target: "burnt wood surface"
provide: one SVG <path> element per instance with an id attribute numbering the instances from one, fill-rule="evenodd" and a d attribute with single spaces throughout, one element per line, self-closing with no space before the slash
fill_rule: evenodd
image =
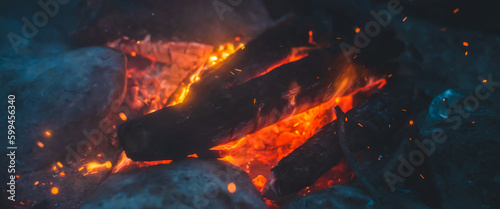
<path id="1" fill-rule="evenodd" d="M 282 21 L 275 26 L 268 29 L 255 39 L 246 44 L 243 48 L 238 50 L 224 61 L 213 66 L 201 73 L 200 80 L 192 84 L 185 102 L 193 102 L 207 95 L 213 95 L 215 92 L 224 90 L 240 84 L 259 76 L 280 65 L 290 62 L 295 56 L 306 55 L 309 50 L 317 46 L 311 45 L 308 41 L 308 35 L 309 27 L 298 23 L 296 17 L 290 17 Z M 166 105 L 170 105 L 175 101 L 177 101 L 183 90 L 190 82 L 190 74 L 179 86 L 174 94 L 173 93 Z"/>
<path id="2" fill-rule="evenodd" d="M 309 56 L 298 61 L 281 66 L 268 73 L 215 95 L 207 95 L 193 104 L 185 103 L 168 107 L 150 114 L 127 121 L 119 127 L 118 134 L 119 140 L 127 155 L 133 160 L 145 161 L 175 159 L 181 158 L 194 153 L 203 152 L 214 146 L 238 139 L 274 123 L 291 115 L 296 114 L 315 106 L 331 98 L 331 94 L 336 91 L 334 83 L 346 70 L 344 66 L 333 61 L 338 54 L 323 50 L 311 52 Z M 366 85 L 366 80 L 361 77 L 351 80 L 354 89 Z"/>
<path id="3" fill-rule="evenodd" d="M 419 112 L 428 106 L 428 100 L 422 96 L 416 96 L 412 89 L 408 89 L 402 85 L 391 84 L 374 93 L 369 99 L 355 107 L 346 113 L 345 132 L 349 137 L 347 145 L 352 152 L 364 150 L 368 146 L 376 146 L 388 142 L 395 131 L 404 126 L 408 126 L 412 115 Z M 339 142 L 338 127 L 337 120 L 326 125 L 299 147 L 287 156 L 282 159 L 272 168 L 270 177 L 264 189 L 264 196 L 273 200 L 277 200 L 296 193 L 302 189 L 313 184 L 316 180 L 333 167 L 338 164 L 340 160 L 344 158 Z"/>

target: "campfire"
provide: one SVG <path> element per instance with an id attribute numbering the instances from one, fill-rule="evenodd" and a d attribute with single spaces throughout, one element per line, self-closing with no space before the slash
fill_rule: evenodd
<path id="1" fill-rule="evenodd" d="M 368 98 L 374 92 L 383 88 L 391 75 L 371 72 L 362 66 L 344 61 L 340 54 L 329 52 L 328 47 L 315 44 L 313 31 L 299 31 L 305 45 L 296 47 L 272 44 L 279 43 L 279 39 L 273 40 L 273 36 L 290 26 L 288 22 L 270 29 L 250 43 L 242 43 L 240 37 L 235 37 L 234 42 L 212 47 L 193 42 L 152 43 L 149 37 L 143 40 L 122 39 L 108 44 L 123 50 L 129 57 L 129 65 L 138 66 L 127 70 L 128 83 L 125 103 L 132 110 L 127 114 L 119 113 L 121 120 L 125 121 L 118 133 L 120 144 L 125 147 L 111 173 L 125 172 L 138 168 L 170 163 L 183 158 L 217 158 L 239 167 L 248 173 L 255 187 L 263 194 L 274 200 L 280 196 L 298 192 L 302 195 L 351 181 L 354 174 L 345 163 L 325 165 L 323 175 L 307 177 L 309 182 L 294 191 L 274 194 L 281 188 L 273 167 L 296 150 L 300 154 L 300 146 L 323 127 L 327 128 L 329 124 L 337 118 L 332 109 L 337 106 L 347 112 L 360 103 L 360 98 Z M 161 67 L 166 52 L 173 56 L 178 52 L 181 56 L 170 61 L 187 60 L 194 64 L 184 66 L 185 71 L 177 72 L 175 64 L 169 68 Z M 266 198 L 269 207 L 278 207 L 274 201 Z M 176 80 L 165 82 L 165 76 L 172 80 L 172 74 L 179 74 Z M 399 118 L 393 123 L 405 123 L 410 118 Z M 271 45 L 261 54 L 262 46 L 267 43 Z M 134 64 L 146 60 L 147 65 Z M 152 144 L 136 144 L 148 141 Z M 161 132 L 170 128 L 172 132 Z M 201 135 L 190 135 L 199 131 Z M 362 123 L 356 123 L 359 127 L 363 128 Z"/>
<path id="2" fill-rule="evenodd" d="M 447 208 L 440 198 L 449 197 L 440 190 L 446 180 L 439 171 L 442 162 L 435 159 L 445 155 L 441 144 L 450 136 L 458 138 L 469 133 L 453 134 L 462 123 L 470 128 L 483 122 L 477 116 L 495 115 L 486 111 L 475 112 L 475 105 L 487 100 L 495 85 L 495 76 L 481 76 L 473 98 L 463 96 L 462 91 L 446 90 L 449 81 L 436 75 L 436 80 L 428 81 L 433 71 L 419 73 L 437 60 L 414 43 L 416 32 L 405 25 L 417 17 L 407 16 L 401 5 L 368 2 L 384 9 L 359 15 L 364 9 L 352 3 L 294 3 L 284 6 L 274 1 L 196 1 L 191 8 L 181 1 L 159 2 L 151 1 L 122 3 L 83 0 L 77 7 L 84 17 L 68 36 L 66 52 L 6 59 L 0 66 L 8 70 L 0 79 L 14 79 L 6 84 L 15 87 L 9 98 L 9 105 L 19 104 L 17 141 L 8 147 L 17 153 L 7 152 L 9 165 L 15 165 L 17 171 L 0 176 L 8 180 L 8 188 L 1 193 L 13 201 L 0 206 L 19 208 L 251 208 Z M 465 56 L 472 57 L 474 41 L 449 38 L 456 41 Z M 425 25 L 436 33 L 447 33 L 450 29 Z M 457 109 L 462 107 L 475 118 L 467 122 L 469 116 Z M 10 122 L 8 134 L 14 135 L 14 122 Z M 463 10 L 456 8 L 449 12 L 458 15 Z M 469 174 L 468 184 L 478 184 Z M 450 121 L 457 121 L 461 121 L 450 128 Z M 402 32 L 394 32 L 389 23 Z M 204 12 L 208 6 L 214 10 Z"/>
<path id="3" fill-rule="evenodd" d="M 276 201 L 280 196 L 295 193 L 303 196 L 309 193 L 349 182 L 354 175 L 345 162 L 324 166 L 322 174 L 308 177 L 307 182 L 291 192 L 279 185 L 278 166 L 291 158 L 295 152 L 300 155 L 305 146 L 305 142 L 321 129 L 326 128 L 337 118 L 332 109 L 337 106 L 347 112 L 377 91 L 382 90 L 390 76 L 356 64 L 346 62 L 339 51 L 331 51 L 331 47 L 316 44 L 313 30 L 303 30 L 283 41 L 283 37 L 275 36 L 291 28 L 293 21 L 289 20 L 269 29 L 253 40 L 244 43 L 240 37 L 234 37 L 234 41 L 215 47 L 194 42 L 152 42 L 149 35 L 141 41 L 124 37 L 107 43 L 108 46 L 122 50 L 128 57 L 128 67 L 126 71 L 127 85 L 122 109 L 126 110 L 113 115 L 115 123 L 112 128 L 118 131 L 116 143 L 125 148 L 114 162 L 99 160 L 105 153 L 97 153 L 98 160 L 87 158 L 70 173 L 77 172 L 84 176 L 109 172 L 113 175 L 138 169 L 172 162 L 184 158 L 210 158 L 228 162 L 244 170 L 250 177 L 255 188 L 263 194 L 269 207 L 277 207 Z M 51 169 L 61 178 L 65 177 L 62 163 L 58 162 Z M 52 195 L 58 194 L 58 187 L 53 187 Z M 296 39 L 304 45 L 293 46 Z M 146 122 L 144 129 L 136 127 Z M 171 132 L 161 132 L 170 128 Z M 146 141 L 152 144 L 139 144 Z M 395 123 L 408 122 L 402 120 Z M 197 132 L 201 134 L 190 135 Z"/>
<path id="4" fill-rule="evenodd" d="M 265 176 L 269 176 L 271 167 L 302 144 L 322 127 L 336 119 L 335 115 L 332 110 L 336 106 L 340 106 L 346 111 L 352 109 L 353 103 L 353 94 L 367 94 L 371 91 L 382 88 L 386 84 L 386 79 L 375 76 L 360 75 L 363 71 L 360 66 L 350 65 L 344 65 L 338 78 L 330 82 L 329 87 L 335 88 L 331 94 L 326 97 L 325 101 L 304 110 L 290 110 L 291 114 L 282 118 L 278 114 L 275 122 L 240 138 L 234 137 L 228 142 L 210 148 L 210 150 L 217 151 L 219 160 L 226 161 L 243 169 L 251 176 L 256 187 L 261 191 L 267 180 Z M 232 55 L 237 50 L 245 50 L 244 43 L 229 43 L 220 46 L 211 54 L 202 58 L 203 66 L 192 66 L 195 72 L 188 73 L 188 79 L 184 79 L 172 95 L 175 99 L 168 99 L 160 95 L 166 90 L 156 85 L 161 82 L 161 75 L 144 80 L 142 74 L 151 75 L 148 71 L 138 74 L 136 69 L 129 69 L 127 74 L 133 85 L 129 85 L 129 97 L 140 114 L 147 114 L 155 112 L 163 107 L 176 106 L 181 106 L 185 99 L 189 97 L 191 84 L 196 86 L 198 81 L 203 82 L 205 72 L 207 77 L 212 73 L 223 74 L 222 70 L 229 69 L 228 65 L 242 65 L 238 63 L 231 63 L 232 60 L 240 60 L 245 58 L 234 58 L 230 56 L 244 56 L 249 53 L 240 53 Z M 255 77 L 265 76 L 268 72 L 287 64 L 298 61 L 308 56 L 307 51 L 311 51 L 316 47 L 312 45 L 307 47 L 293 48 L 281 59 L 272 60 L 269 64 L 256 72 L 248 79 L 237 77 L 246 67 L 239 69 L 235 68 L 224 76 L 231 77 L 230 79 L 247 81 Z M 120 154 L 120 158 L 112 173 L 127 171 L 134 168 L 160 164 L 168 164 L 172 160 L 146 161 L 132 161 L 125 153 Z M 288 92 L 284 92 L 291 106 L 295 106 L 295 96 L 300 93 L 300 87 L 295 82 L 291 82 Z M 314 185 L 318 188 L 325 188 L 334 184 L 333 181 L 340 182 L 346 181 L 335 177 L 335 179 L 328 179 L 324 185 Z M 362 87 L 353 86 L 356 80 L 361 78 L 366 80 Z M 260 101 L 255 98 L 249 102 L 255 106 L 259 106 Z M 137 52 L 124 49 L 133 57 L 137 56 Z M 133 41 L 139 45 L 135 49 L 140 52 L 140 44 L 147 41 Z M 198 157 L 198 153 L 190 153 L 187 157 Z M 148 83 L 154 87 L 148 90 L 144 83 Z M 231 61 L 223 62 L 228 56 Z M 198 94 L 204 94 L 205 87 Z M 178 85 L 178 81 L 169 85 Z M 317 189 L 308 189 L 308 193 Z M 254 47 L 251 42 L 250 47 Z"/>

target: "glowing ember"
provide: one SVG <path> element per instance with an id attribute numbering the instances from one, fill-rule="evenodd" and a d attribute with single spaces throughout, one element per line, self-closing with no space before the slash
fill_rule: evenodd
<path id="1" fill-rule="evenodd" d="M 236 190 L 236 185 L 232 182 L 230 183 L 229 183 L 227 188 L 230 193 L 234 193 Z"/>
<path id="2" fill-rule="evenodd" d="M 290 55 L 283 59 L 277 62 L 269 67 L 264 71 L 257 75 L 244 81 L 245 82 L 256 77 L 258 77 L 266 74 L 270 72 L 276 68 L 288 63 L 294 62 L 302 59 L 308 56 L 308 51 L 312 50 L 314 48 L 308 47 L 294 47 L 296 48 L 292 48 Z"/>
<path id="3" fill-rule="evenodd" d="M 127 116 L 123 113 L 119 113 L 119 117 L 124 121 L 128 120 L 127 119 Z"/>
<path id="4" fill-rule="evenodd" d="M 336 91 L 327 102 L 301 113 L 282 120 L 275 124 L 269 126 L 235 141 L 212 148 L 212 150 L 218 150 L 223 155 L 221 159 L 239 167 L 246 171 L 252 179 L 253 184 L 260 190 L 267 182 L 266 176 L 270 175 L 271 168 L 281 159 L 298 147 L 322 127 L 336 118 L 332 108 L 338 105 L 346 112 L 353 107 L 353 97 L 355 93 L 367 91 L 385 85 L 385 79 L 378 80 L 371 78 L 366 78 L 368 85 L 352 91 L 354 81 L 360 76 L 356 66 L 350 65 L 345 68 L 344 73 L 331 84 Z M 182 83 L 181 88 L 172 95 L 166 93 L 162 78 L 152 76 L 147 72 L 129 68 L 127 72 L 129 79 L 138 81 L 137 85 L 130 87 L 128 94 L 132 94 L 131 107 L 134 111 L 144 114 L 156 111 L 168 105 L 182 104 L 189 93 L 191 85 L 200 80 L 201 73 L 210 67 L 219 63 L 245 45 L 241 44 L 237 47 L 232 44 L 226 44 L 218 47 L 202 61 L 205 65 L 197 65 L 190 71 L 188 79 Z M 147 162 L 134 162 L 122 152 L 113 168 L 112 173 L 120 172 L 136 168 L 144 167 L 161 164 L 169 164 L 171 160 Z M 284 64 L 302 59 L 307 56 L 307 52 L 311 47 L 294 48 L 289 56 L 264 71 L 260 76 Z M 112 166 L 110 161 L 102 164 L 94 162 L 87 164 L 79 169 L 85 175 L 109 170 Z M 346 181 L 350 177 L 332 175 L 327 173 L 327 180 L 320 181 L 323 188 Z M 236 185 L 232 182 L 227 185 L 229 193 L 235 193 Z M 291 91 L 289 102 L 293 105 L 295 92 Z M 314 43 L 313 36 L 313 31 L 309 31 L 309 43 Z M 120 112 L 119 117 L 126 122 L 127 116 Z M 311 187 L 306 192 L 310 192 L 321 188 L 317 187 Z M 347 168 L 340 166 L 333 169 L 347 170 Z M 169 97 L 174 98 L 171 102 L 166 103 Z M 361 28 L 355 28 L 356 33 L 360 32 Z M 347 91 L 352 92 L 350 95 L 345 96 Z M 187 157 L 197 157 L 196 153 Z M 235 68 L 233 73 L 241 71 Z M 131 118 L 136 116 L 128 113 Z M 362 123 L 357 124 L 363 128 Z M 254 98 L 253 103 L 258 102 Z M 293 87 L 293 83 L 289 85 Z"/>
<path id="5" fill-rule="evenodd" d="M 37 144 L 41 149 L 42 147 L 43 149 L 44 145 L 42 142 L 38 141 Z"/>
<path id="6" fill-rule="evenodd" d="M 50 137 L 52 135 L 51 131 L 45 131 L 45 135 L 48 137 Z"/>
<path id="7" fill-rule="evenodd" d="M 59 189 L 56 187 L 52 187 L 51 192 L 54 196 L 55 195 L 59 193 Z"/>
<path id="8" fill-rule="evenodd" d="M 361 92 L 376 88 L 380 88 L 387 82 L 383 79 L 375 81 L 370 81 L 366 87 L 361 88 L 347 96 L 340 97 L 337 95 L 344 95 L 347 90 L 352 88 L 351 80 L 356 76 L 353 69 L 346 69 L 346 73 L 334 84 L 338 90 L 330 100 L 316 107 L 312 108 L 307 111 L 285 119 L 275 124 L 262 129 L 237 141 L 215 147 L 211 150 L 218 150 L 225 155 L 220 159 L 238 166 L 248 172 L 255 186 L 260 189 L 265 182 L 264 176 L 269 176 L 271 168 L 281 159 L 298 147 L 315 133 L 315 132 L 328 123 L 336 119 L 332 109 L 338 104 L 345 112 L 352 108 L 353 95 L 358 92 Z M 327 187 L 326 183 L 323 187 Z"/>
<path id="9" fill-rule="evenodd" d="M 132 104 L 133 108 L 144 108 L 147 104 L 147 109 L 145 113 L 152 113 L 162 108 L 167 105 L 167 99 L 161 94 L 165 91 L 161 87 L 162 82 L 135 70 L 136 69 L 128 69 L 127 74 L 132 78 L 144 81 L 144 83 L 161 83 L 158 87 L 150 89 L 144 85 L 140 85 L 141 88 L 137 87 L 132 88 L 133 100 Z M 210 66 L 214 65 L 222 61 L 239 49 L 243 49 L 245 44 L 241 43 L 237 46 L 231 43 L 228 43 L 217 48 L 211 53 L 207 60 L 203 61 L 205 65 L 197 67 L 195 71 L 189 78 L 189 83 L 184 86 L 179 95 L 167 95 L 175 97 L 175 99 L 171 105 L 179 104 L 183 102 L 188 94 L 192 84 L 200 80 L 199 75 Z M 116 166 L 113 170 L 114 173 L 127 169 L 131 169 L 135 168 L 161 164 L 169 164 L 171 160 L 148 162 L 134 162 L 125 156 L 124 151 L 120 156 Z M 123 121 L 127 120 L 126 114 L 120 113 L 119 116 Z"/>
<path id="10" fill-rule="evenodd" d="M 193 155 L 189 155 L 186 157 L 198 158 L 197 154 L 191 154 Z"/>
<path id="11" fill-rule="evenodd" d="M 308 43 L 311 44 L 315 44 L 314 40 L 313 39 L 313 32 L 311 29 L 308 34 L 309 34 L 309 38 Z"/>
<path id="12" fill-rule="evenodd" d="M 172 160 L 153 161 L 151 162 L 135 162 L 126 156 L 125 152 L 122 152 L 116 165 L 113 169 L 112 173 L 115 173 L 133 169 L 135 168 L 146 167 L 156 165 L 164 164 L 168 164 L 172 162 Z"/>
<path id="13" fill-rule="evenodd" d="M 84 169 L 84 168 L 86 169 L 86 173 L 84 173 L 84 175 L 93 174 L 97 173 L 101 171 L 109 170 L 112 166 L 112 163 L 109 161 L 106 162 L 101 164 L 96 162 L 92 162 L 87 164 L 83 166 L 79 169 L 80 171 Z"/>
<path id="14" fill-rule="evenodd" d="M 263 186 L 266 184 L 267 180 L 264 176 L 260 175 L 256 176 L 258 177 L 255 177 L 252 181 L 255 186 L 259 188 L 265 187 Z"/>

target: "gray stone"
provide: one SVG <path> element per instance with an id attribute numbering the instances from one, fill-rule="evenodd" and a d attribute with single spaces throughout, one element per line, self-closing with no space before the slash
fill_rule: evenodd
<path id="1" fill-rule="evenodd" d="M 304 197 L 295 200 L 284 206 L 283 209 L 305 209 L 336 208 L 340 209 L 357 208 L 361 209 L 362 208 L 368 209 L 369 208 L 374 208 L 375 203 L 370 196 L 361 190 L 357 188 L 350 186 L 342 185 L 338 185 Z"/>
<path id="2" fill-rule="evenodd" d="M 432 139 L 433 133 L 442 132 L 442 137 L 433 140 L 432 145 L 426 145 L 427 149 L 431 150 L 428 159 L 433 175 L 431 179 L 436 188 L 441 208 L 447 209 L 458 208 L 499 208 L 500 185 L 499 176 L 500 171 L 498 150 L 500 150 L 500 116 L 499 111 L 500 93 L 492 93 L 490 97 L 484 100 L 479 100 L 478 108 L 469 109 L 464 107 L 464 97 L 448 106 L 458 106 L 458 111 L 452 110 L 448 118 L 440 118 L 434 117 L 429 113 L 421 130 L 422 139 Z M 433 105 L 438 105 L 437 101 L 445 102 L 440 98 L 444 93 L 435 98 Z M 467 95 L 474 95 L 474 91 L 470 90 Z M 466 95 L 465 100 L 472 98 Z"/>
<path id="3" fill-rule="evenodd" d="M 435 97 L 432 101 L 429 108 L 429 119 L 436 120 L 440 120 L 447 119 L 451 116 L 449 115 L 453 112 L 447 110 L 453 107 L 453 105 L 457 103 L 461 100 L 463 100 L 464 96 L 451 89 L 448 89 L 441 94 Z"/>
<path id="4" fill-rule="evenodd" d="M 397 193 L 388 194 L 386 198 L 388 202 L 380 203 L 375 202 L 365 191 L 353 186 L 343 185 L 337 185 L 301 198 L 296 199 L 281 208 L 284 209 L 349 209 L 353 208 L 360 209 L 377 209 L 394 208 L 417 209 L 427 209 L 428 207 L 417 201 L 415 201 L 404 195 Z"/>
<path id="5" fill-rule="evenodd" d="M 210 160 L 189 159 L 166 165 L 161 165 L 138 169 L 128 172 L 115 174 L 104 181 L 94 194 L 87 198 L 81 209 L 111 209 L 120 208 L 124 209 L 147 208 L 255 208 L 268 208 L 255 188 L 246 172 L 226 162 Z M 229 184 L 235 184 L 235 190 L 232 194 L 228 189 Z"/>
<path id="6" fill-rule="evenodd" d="M 125 71 L 126 59 L 123 53 L 118 50 L 101 47 L 92 47 L 75 50 L 55 56 L 4 58 L 0 64 L 0 80 L 4 87 L 0 92 L 0 96 L 6 101 L 9 94 L 15 95 L 16 117 L 15 125 L 16 137 L 15 146 L 17 146 L 16 155 L 18 173 L 48 166 L 57 158 L 68 154 L 67 147 L 85 139 L 84 131 L 91 131 L 100 125 L 100 121 L 110 113 L 112 103 L 120 104 L 122 100 L 126 81 Z M 2 123 L 2 132 L 6 133 L 6 123 Z M 8 151 L 2 148 L 2 156 Z M 3 119 L 7 111 L 2 111 Z M 44 134 L 47 130 L 51 134 Z"/>

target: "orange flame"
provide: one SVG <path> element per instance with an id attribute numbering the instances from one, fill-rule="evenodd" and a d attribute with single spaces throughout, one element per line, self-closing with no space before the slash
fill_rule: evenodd
<path id="1" fill-rule="evenodd" d="M 135 168 L 146 167 L 156 165 L 164 164 L 168 164 L 172 162 L 172 160 L 153 161 L 149 162 L 135 162 L 126 156 L 125 152 L 122 152 L 119 157 L 119 159 L 116 165 L 113 169 L 112 173 L 122 172 L 128 170 L 134 169 Z"/>
<path id="2" fill-rule="evenodd" d="M 101 164 L 102 163 L 92 162 L 86 164 L 79 169 L 80 171 L 84 169 L 85 167 L 86 171 L 83 175 L 94 174 L 103 171 L 111 169 L 112 165 L 113 164 L 109 161 L 106 162 Z"/>
<path id="3" fill-rule="evenodd" d="M 323 126 L 336 119 L 332 109 L 338 105 L 345 111 L 352 109 L 353 95 L 359 92 L 367 91 L 376 88 L 380 88 L 386 83 L 385 79 L 375 80 L 370 80 L 366 86 L 358 89 L 346 96 L 341 96 L 353 87 L 352 81 L 358 76 L 356 72 L 355 67 L 351 65 L 347 67 L 342 76 L 335 82 L 331 84 L 335 86 L 336 91 L 329 101 L 310 109 L 302 113 L 290 117 L 272 125 L 264 128 L 237 141 L 225 144 L 212 148 L 212 150 L 218 150 L 226 155 L 219 159 L 243 168 L 254 180 L 252 181 L 257 188 L 262 188 L 262 182 L 266 180 L 263 176 L 270 176 L 270 169 L 280 160 L 302 144 Z M 324 188 L 329 187 L 325 183 Z"/>

